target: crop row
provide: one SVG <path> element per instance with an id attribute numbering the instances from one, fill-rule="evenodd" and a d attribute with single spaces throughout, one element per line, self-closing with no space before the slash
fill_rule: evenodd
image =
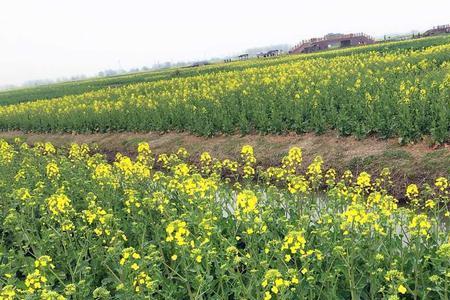
<path id="1" fill-rule="evenodd" d="M 450 43 L 415 50 L 399 49 L 382 53 L 374 51 L 362 51 L 351 55 L 324 57 L 296 60 L 280 58 L 283 63 L 272 65 L 261 65 L 234 70 L 207 73 L 195 76 L 135 84 L 55 99 L 38 101 L 0 107 L 0 129 L 6 130 L 84 132 L 129 131 L 187 131 L 201 135 L 213 135 L 219 133 L 250 132 L 255 131 L 264 133 L 305 132 L 323 132 L 327 130 L 337 130 L 340 134 L 361 137 L 374 134 L 383 137 L 399 137 L 405 142 L 418 139 L 424 135 L 431 135 L 436 143 L 444 143 L 449 139 L 450 119 Z"/>
<path id="2" fill-rule="evenodd" d="M 102 155 L 94 153 L 85 145 L 74 144 L 68 149 L 56 149 L 49 143 L 39 143 L 32 147 L 19 141 L 13 144 L 0 141 L 0 288 L 0 299 L 313 299 L 448 299 L 450 278 L 449 194 L 450 190 L 448 179 L 443 177 L 422 186 L 411 184 L 405 189 L 409 205 L 402 207 L 388 192 L 392 183 L 388 169 L 376 177 L 365 172 L 337 174 L 333 169 L 325 169 L 321 158 L 317 157 L 310 165 L 302 167 L 302 149 L 293 147 L 278 165 L 265 169 L 259 168 L 251 146 L 243 146 L 239 161 L 215 159 L 205 152 L 200 157 L 198 164 L 189 163 L 189 154 L 183 149 L 171 154 L 153 155 L 148 144 L 140 143 L 135 160 L 118 153 L 114 162 L 108 162 Z"/>
<path id="3" fill-rule="evenodd" d="M 282 59 L 276 58 L 252 60 L 229 63 L 230 64 L 218 64 L 197 68 L 173 68 L 147 72 L 141 72 L 104 78 L 97 78 L 59 83 L 27 88 L 23 88 L 4 91 L 0 91 L 0 105 L 6 105 L 38 100 L 56 98 L 69 95 L 76 95 L 105 88 L 121 86 L 129 84 L 154 81 L 176 77 L 186 77 L 222 71 L 236 70 L 265 65 L 274 65 L 289 61 L 307 59 L 311 59 L 317 57 L 331 57 L 369 51 L 386 52 L 398 49 L 417 49 L 445 43 L 447 39 L 440 37 L 434 37 L 425 39 L 377 44 L 369 47 L 360 47 L 327 52 L 296 56 L 286 56 Z"/>

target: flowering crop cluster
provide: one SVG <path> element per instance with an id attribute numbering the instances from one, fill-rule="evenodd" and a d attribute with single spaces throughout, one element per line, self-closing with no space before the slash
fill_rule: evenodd
<path id="1" fill-rule="evenodd" d="M 266 169 L 258 166 L 257 157 L 249 145 L 243 147 L 239 161 L 217 159 L 204 152 L 196 163 L 185 149 L 169 154 L 154 156 L 148 144 L 140 143 L 136 159 L 119 154 L 111 163 L 102 155 L 91 151 L 88 146 L 73 144 L 69 149 L 55 148 L 49 143 L 30 146 L 17 140 L 13 143 L 0 141 L 0 220 L 1 227 L 0 252 L 0 299 L 361 299 L 448 299 L 450 286 L 449 181 L 444 176 L 421 186 L 413 184 L 404 189 L 408 204 L 402 205 L 389 193 L 392 183 L 388 169 L 377 176 L 366 173 L 354 174 L 348 171 L 342 174 L 326 167 L 320 157 L 304 167 L 301 148 L 292 148 L 278 165 Z"/>
<path id="2" fill-rule="evenodd" d="M 192 76 L 140 83 L 88 92 L 83 94 L 5 106 L 0 106 L 0 130 L 63 131 L 68 132 L 147 131 L 183 130 L 202 135 L 239 132 L 246 133 L 253 131 L 268 133 L 295 132 L 323 132 L 330 129 L 337 130 L 340 134 L 361 137 L 373 134 L 383 137 L 395 136 L 406 142 L 417 139 L 424 135 L 431 135 L 436 143 L 443 143 L 449 140 L 450 116 L 450 40 L 447 36 L 430 40 L 422 39 L 413 42 L 415 46 L 407 49 L 401 42 L 384 48 L 369 46 L 345 52 L 338 50 L 319 55 L 290 56 L 267 60 L 234 64 L 232 68 L 210 69 Z"/>
<path id="3" fill-rule="evenodd" d="M 58 98 L 63 96 L 80 94 L 91 91 L 95 91 L 113 86 L 116 87 L 134 83 L 159 81 L 174 78 L 186 77 L 223 71 L 239 70 L 245 68 L 273 65 L 276 65 L 294 60 L 306 60 L 320 57 L 329 58 L 343 55 L 354 54 L 369 51 L 378 51 L 382 52 L 391 51 L 395 49 L 408 49 L 412 50 L 439 44 L 445 43 L 445 37 L 439 36 L 423 38 L 419 41 L 414 39 L 396 42 L 381 43 L 373 44 L 369 46 L 344 48 L 338 50 L 318 52 L 305 55 L 286 55 L 282 57 L 277 57 L 254 59 L 223 64 L 219 63 L 193 68 L 168 68 L 146 72 L 133 73 L 109 77 L 92 78 L 87 80 L 79 81 L 64 82 L 64 84 L 52 84 L 23 89 L 4 90 L 0 91 L 0 105 L 4 105 L 27 102 L 42 99 Z"/>

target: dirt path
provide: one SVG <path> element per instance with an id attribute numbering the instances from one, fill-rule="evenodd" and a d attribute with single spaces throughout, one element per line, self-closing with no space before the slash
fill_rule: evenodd
<path id="1" fill-rule="evenodd" d="M 396 139 L 381 140 L 376 138 L 369 138 L 362 140 L 358 140 L 353 137 L 339 137 L 332 132 L 321 135 L 308 134 L 298 135 L 294 134 L 284 135 L 244 135 L 218 136 L 211 138 L 194 136 L 186 133 L 113 133 L 91 134 L 50 134 L 26 133 L 18 132 L 0 132 L 0 137 L 9 140 L 20 137 L 32 144 L 39 141 L 49 141 L 58 146 L 64 146 L 73 142 L 93 144 L 98 145 L 99 150 L 112 157 L 117 152 L 133 155 L 137 144 L 142 141 L 149 142 L 153 151 L 158 154 L 176 151 L 180 147 L 185 147 L 194 157 L 198 157 L 203 151 L 208 151 L 214 156 L 220 158 L 237 158 L 243 145 L 248 144 L 253 146 L 257 160 L 263 165 L 277 164 L 286 153 L 291 146 L 300 146 L 303 150 L 305 163 L 309 163 L 316 155 L 321 155 L 324 159 L 326 166 L 336 168 L 339 172 L 348 169 L 357 172 L 364 170 L 376 175 L 385 167 L 389 167 L 397 184 L 402 189 L 408 182 L 432 182 L 437 176 L 450 176 L 450 147 L 444 147 L 437 149 L 433 149 L 424 142 L 420 142 L 413 145 L 400 146 Z"/>

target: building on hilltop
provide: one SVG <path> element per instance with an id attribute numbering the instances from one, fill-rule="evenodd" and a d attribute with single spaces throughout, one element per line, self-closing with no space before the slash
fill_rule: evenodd
<path id="1" fill-rule="evenodd" d="M 309 40 L 305 40 L 295 46 L 291 49 L 289 53 L 293 54 L 300 53 L 310 53 L 323 50 L 354 46 L 372 44 L 376 41 L 371 37 L 363 33 L 349 34 L 340 34 L 330 33 L 321 38 L 313 38 Z"/>
<path id="2" fill-rule="evenodd" d="M 189 67 L 198 67 L 203 66 L 210 65 L 210 62 L 209 62 L 205 60 L 206 61 L 199 61 L 195 62 L 188 66 Z"/>
<path id="3" fill-rule="evenodd" d="M 247 60 L 249 58 L 249 54 L 245 53 L 246 54 L 242 54 L 238 56 L 238 59 L 241 60 Z"/>
<path id="4" fill-rule="evenodd" d="M 266 52 L 262 52 L 257 54 L 257 58 L 264 57 L 270 57 L 277 56 L 281 54 L 282 54 L 282 50 L 276 49 L 274 50 L 270 50 Z"/>
<path id="5" fill-rule="evenodd" d="M 446 24 L 448 25 L 442 25 L 431 28 L 433 29 L 428 30 L 423 33 L 423 36 L 431 36 L 435 35 L 442 34 L 450 33 L 450 24 Z"/>

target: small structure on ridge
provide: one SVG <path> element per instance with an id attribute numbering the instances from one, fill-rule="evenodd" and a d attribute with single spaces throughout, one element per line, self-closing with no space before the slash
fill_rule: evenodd
<path id="1" fill-rule="evenodd" d="M 375 43 L 375 40 L 370 36 L 363 33 L 341 34 L 336 34 L 330 33 L 321 38 L 313 38 L 309 40 L 305 40 L 295 46 L 291 49 L 289 53 L 293 54 L 300 53 L 310 53 L 319 51 L 323 50 L 355 46 L 362 45 L 366 45 Z"/>

